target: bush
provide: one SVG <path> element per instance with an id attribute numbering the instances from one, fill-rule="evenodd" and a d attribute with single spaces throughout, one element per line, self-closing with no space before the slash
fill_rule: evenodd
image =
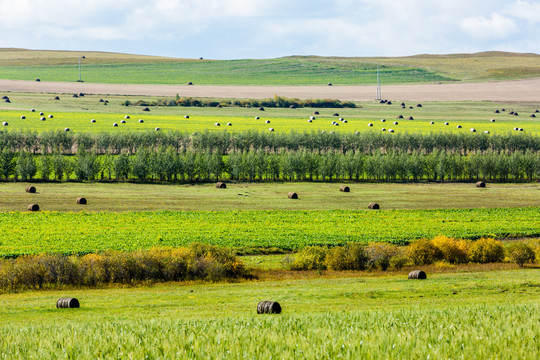
<path id="1" fill-rule="evenodd" d="M 367 265 L 369 258 L 363 245 L 351 243 L 344 246 L 340 246 L 329 249 L 326 255 L 325 264 L 326 267 L 333 270 L 363 270 Z"/>
<path id="2" fill-rule="evenodd" d="M 490 238 L 482 238 L 472 243 L 469 250 L 469 257 L 472 262 L 483 263 L 498 262 L 502 262 L 504 259 L 504 248 L 502 244 L 498 241 Z"/>
<path id="3" fill-rule="evenodd" d="M 322 270 L 326 269 L 325 260 L 327 253 L 327 248 L 319 246 L 310 246 L 312 247 L 307 247 L 298 252 L 294 258 L 290 266 L 291 270 Z"/>
<path id="4" fill-rule="evenodd" d="M 438 260 L 441 260 L 443 257 L 441 250 L 434 245 L 433 242 L 427 239 L 422 239 L 416 241 L 409 245 L 407 249 L 407 253 L 409 257 L 415 265 L 424 265 L 431 264 Z"/>
<path id="5" fill-rule="evenodd" d="M 519 267 L 523 267 L 524 263 L 534 263 L 536 256 L 535 252 L 532 246 L 524 242 L 514 242 L 508 246 L 507 250 L 508 256 L 511 262 L 518 264 Z"/>
<path id="6" fill-rule="evenodd" d="M 409 262 L 409 258 L 405 255 L 404 254 L 400 254 L 395 256 L 390 259 L 390 267 L 396 270 L 400 270 L 401 269 Z"/>
<path id="7" fill-rule="evenodd" d="M 440 251 L 444 260 L 451 264 L 467 263 L 469 259 L 468 258 L 468 253 L 469 243 L 465 240 L 458 240 L 444 236 L 438 236 L 431 240 L 432 242 Z"/>
<path id="8" fill-rule="evenodd" d="M 373 242 L 369 244 L 366 250 L 369 257 L 369 263 L 370 267 L 374 268 L 378 268 L 382 270 L 382 271 L 386 271 L 390 265 L 392 258 L 396 256 L 402 254 L 398 246 L 387 243 L 381 242 Z"/>

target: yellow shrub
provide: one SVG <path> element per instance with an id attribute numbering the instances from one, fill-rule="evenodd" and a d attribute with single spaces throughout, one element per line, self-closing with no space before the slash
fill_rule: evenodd
<path id="1" fill-rule="evenodd" d="M 469 243 L 464 240 L 458 240 L 444 236 L 443 234 L 432 239 L 432 242 L 440 251 L 444 260 L 451 264 L 455 264 L 464 263 L 468 262 L 469 258 L 468 257 Z"/>
<path id="2" fill-rule="evenodd" d="M 498 241 L 494 239 L 490 238 L 482 238 L 472 243 L 469 250 L 469 257 L 472 262 L 483 263 L 497 262 L 501 262 L 504 260 L 505 254 L 503 245 Z"/>
<path id="3" fill-rule="evenodd" d="M 443 257 L 441 250 L 433 244 L 433 242 L 427 239 L 422 239 L 414 242 L 408 246 L 407 250 L 407 254 L 412 261 L 416 265 L 424 265 L 431 264 L 438 260 L 441 260 Z"/>

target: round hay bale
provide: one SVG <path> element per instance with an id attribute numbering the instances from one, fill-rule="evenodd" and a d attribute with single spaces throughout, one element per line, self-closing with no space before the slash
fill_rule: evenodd
<path id="1" fill-rule="evenodd" d="M 419 103 L 418 105 L 417 103 L 417 107 L 421 108 L 422 106 L 423 105 Z"/>
<path id="2" fill-rule="evenodd" d="M 537 113 L 540 113 L 540 110 L 537 109 L 533 112 Z"/>
<path id="3" fill-rule="evenodd" d="M 410 272 L 408 276 L 408 279 L 417 279 L 421 280 L 423 279 L 427 279 L 426 273 L 424 271 L 420 270 L 414 270 Z"/>
<path id="4" fill-rule="evenodd" d="M 339 123 L 334 123 L 334 126 L 339 126 Z"/>
<path id="5" fill-rule="evenodd" d="M 445 122 L 444 125 L 449 125 L 449 123 L 447 122 Z"/>
<path id="6" fill-rule="evenodd" d="M 126 114 L 125 119 L 130 119 L 130 117 L 131 116 L 127 115 Z"/>
<path id="7" fill-rule="evenodd" d="M 490 122 L 495 122 L 496 120 L 495 119 L 491 119 Z"/>
<path id="8" fill-rule="evenodd" d="M 3 100 L 8 99 L 9 99 L 8 96 L 4 95 L 2 98 Z"/>
<path id="9" fill-rule="evenodd" d="M 221 125 L 219 124 L 221 123 L 217 122 L 216 121 L 215 126 L 219 126 L 218 127 Z"/>
<path id="10" fill-rule="evenodd" d="M 518 131 L 520 129 L 518 127 L 514 127 L 513 129 L 514 131 Z"/>
<path id="11" fill-rule="evenodd" d="M 396 125 L 400 124 L 396 121 L 392 124 Z"/>
<path id="12" fill-rule="evenodd" d="M 11 102 L 10 99 L 5 99 L 4 102 L 9 103 Z"/>
<path id="13" fill-rule="evenodd" d="M 382 122 L 386 122 L 386 119 L 382 118 L 384 119 L 379 120 Z"/>
<path id="14" fill-rule="evenodd" d="M 83 93 L 79 93 L 79 97 L 83 97 L 86 95 Z"/>
<path id="15" fill-rule="evenodd" d="M 268 124 L 270 123 L 270 120 L 266 120 L 265 123 Z"/>
<path id="16" fill-rule="evenodd" d="M 339 190 L 342 192 L 350 192 L 350 188 L 348 186 L 344 185 L 340 186 Z"/>
<path id="17" fill-rule="evenodd" d="M 403 102 L 402 101 L 401 106 L 405 107 L 407 105 Z"/>
<path id="18" fill-rule="evenodd" d="M 76 199 L 76 204 L 83 205 L 87 205 L 87 199 L 83 197 L 80 197 Z"/>
<path id="19" fill-rule="evenodd" d="M 378 204 L 374 202 L 370 202 L 368 205 L 368 209 L 376 210 L 380 209 L 380 208 L 379 204 Z"/>
<path id="20" fill-rule="evenodd" d="M 127 122 L 125 120 L 121 120 L 121 123 L 124 124 Z"/>
<path id="21" fill-rule="evenodd" d="M 339 117 L 339 113 L 334 113 L 333 116 L 338 117 Z"/>
<path id="22" fill-rule="evenodd" d="M 52 118 L 51 119 L 54 117 L 51 113 L 50 115 L 49 113 L 48 118 Z"/>
<path id="23" fill-rule="evenodd" d="M 4 121 L 5 122 L 2 122 L 3 127 L 4 126 L 8 126 L 9 125 L 8 122 Z"/>
<path id="24" fill-rule="evenodd" d="M 99 102 L 103 103 L 105 101 L 103 99 L 99 99 Z"/>
<path id="25" fill-rule="evenodd" d="M 343 121 L 341 122 L 345 121 L 345 119 L 341 117 L 340 116 L 339 121 Z"/>
<path id="26" fill-rule="evenodd" d="M 74 98 L 78 98 L 79 97 L 78 94 L 73 94 L 72 97 Z"/>
<path id="27" fill-rule="evenodd" d="M 310 120 L 315 120 L 316 118 L 314 116 L 310 116 Z"/>
<path id="28" fill-rule="evenodd" d="M 45 114 L 42 112 L 40 112 L 39 115 L 42 116 Z"/>
<path id="29" fill-rule="evenodd" d="M 348 121 L 347 120 L 343 120 L 343 123 L 348 123 Z"/>
<path id="30" fill-rule="evenodd" d="M 398 117 L 397 115 L 397 119 L 403 119 L 404 118 L 403 115 L 399 115 Z"/>
<path id="31" fill-rule="evenodd" d="M 113 123 L 113 127 L 118 127 L 118 124 L 117 123 Z"/>
<path id="32" fill-rule="evenodd" d="M 369 127 L 373 127 L 373 124 L 372 123 L 368 123 L 367 126 Z"/>
<path id="33" fill-rule="evenodd" d="M 529 116 L 529 117 L 534 118 L 536 118 L 536 115 L 534 113 Z"/>
<path id="34" fill-rule="evenodd" d="M 459 129 L 463 127 L 460 125 L 455 126 Z M 447 126 L 447 123 L 446 124 Z"/>
<path id="35" fill-rule="evenodd" d="M 307 120 L 308 123 L 312 123 L 313 121 L 310 119 Z"/>
<path id="36" fill-rule="evenodd" d="M 511 115 L 514 115 L 514 111 L 512 111 L 508 113 Z"/>
<path id="37" fill-rule="evenodd" d="M 30 211 L 34 211 L 32 212 L 39 211 L 39 205 L 37 204 L 30 204 L 30 206 L 29 204 L 27 208 L 29 212 Z"/>
<path id="38" fill-rule="evenodd" d="M 265 111 L 264 107 L 260 107 L 259 110 L 260 111 Z"/>
<path id="39" fill-rule="evenodd" d="M 58 308 L 80 308 L 80 304 L 77 298 L 61 298 L 57 301 L 56 306 Z"/>
<path id="40" fill-rule="evenodd" d="M 413 109 L 413 106 L 409 106 L 409 109 Z"/>
<path id="41" fill-rule="evenodd" d="M 141 110 L 147 112 L 148 112 L 151 110 L 147 107 L 146 107 Z"/>
<path id="42" fill-rule="evenodd" d="M 54 100 L 60 100 L 59 96 L 55 96 Z"/>
<path id="43" fill-rule="evenodd" d="M 260 301 L 257 307 L 257 314 L 280 314 L 282 310 L 281 306 L 278 302 L 268 301 Z"/>
<path id="44" fill-rule="evenodd" d="M 498 109 L 493 112 L 499 114 L 500 112 Z"/>
<path id="45" fill-rule="evenodd" d="M 274 132 L 274 128 L 269 128 L 270 133 L 271 132 Z"/>
<path id="46" fill-rule="evenodd" d="M 501 112 L 505 112 L 506 110 L 507 109 L 503 108 L 502 107 Z"/>
<path id="47" fill-rule="evenodd" d="M 70 129 L 66 127 L 64 130 L 65 132 L 69 132 L 70 130 Z"/>
<path id="48" fill-rule="evenodd" d="M 31 109 L 31 112 L 35 112 L 35 109 Z"/>
<path id="49" fill-rule="evenodd" d="M 434 123 L 434 121 L 431 121 L 430 124 L 433 125 Z"/>
<path id="50" fill-rule="evenodd" d="M 227 126 L 232 126 L 232 124 L 233 123 L 229 122 L 228 121 Z"/>
<path id="51" fill-rule="evenodd" d="M 388 132 L 393 133 L 394 133 L 394 130 L 392 129 L 388 129 Z"/>
<path id="52" fill-rule="evenodd" d="M 91 119 L 91 123 L 96 123 L 96 120 L 95 119 Z"/>
<path id="53" fill-rule="evenodd" d="M 386 102 L 384 100 L 380 100 L 379 102 L 380 104 L 384 104 Z"/>
<path id="54" fill-rule="evenodd" d="M 35 79 L 36 82 L 40 82 L 41 80 L 38 78 Z"/>
<path id="55" fill-rule="evenodd" d="M 42 121 L 45 121 L 47 119 L 44 117 L 40 117 L 41 122 Z"/>
<path id="56" fill-rule="evenodd" d="M 190 81 L 186 84 L 188 85 L 192 85 L 194 84 Z"/>
<path id="57" fill-rule="evenodd" d="M 138 122 L 139 123 L 144 123 L 144 120 L 143 119 L 139 119 Z"/>
<path id="58" fill-rule="evenodd" d="M 410 116 L 406 119 L 410 120 L 414 120 L 413 116 Z"/>
<path id="59" fill-rule="evenodd" d="M 257 120 L 261 118 L 258 116 L 255 117 L 256 121 Z"/>
<path id="60" fill-rule="evenodd" d="M 518 131 L 524 131 L 523 128 L 519 128 Z"/>
<path id="61" fill-rule="evenodd" d="M 387 101 L 387 104 L 390 105 L 393 103 L 391 101 Z"/>
<path id="62" fill-rule="evenodd" d="M 490 131 L 489 130 L 485 130 L 484 133 L 485 134 L 490 134 Z"/>
<path id="63" fill-rule="evenodd" d="M 483 181 L 478 181 L 475 185 L 477 186 L 475 187 L 484 188 L 486 187 L 486 183 Z"/>
<path id="64" fill-rule="evenodd" d="M 471 128 L 470 131 L 472 132 L 476 132 L 476 129 L 475 128 Z"/>
<path id="65" fill-rule="evenodd" d="M 28 193 L 36 193 L 36 188 L 33 186 L 27 186 L 25 190 Z"/>
<path id="66" fill-rule="evenodd" d="M 333 86 L 333 84 L 332 83 L 328 83 L 327 86 Z"/>
<path id="67" fill-rule="evenodd" d="M 161 130 L 158 126 L 157 128 L 156 126 L 155 131 L 160 131 Z"/>
<path id="68" fill-rule="evenodd" d="M 382 128 L 381 131 L 385 132 L 386 130 L 386 128 Z"/>
<path id="69" fill-rule="evenodd" d="M 222 189 L 226 189 L 227 187 L 225 182 L 217 182 L 216 184 L 216 188 Z"/>
<path id="70" fill-rule="evenodd" d="M 519 116 L 518 112 L 514 112 L 513 116 L 514 115 L 515 116 Z"/>
<path id="71" fill-rule="evenodd" d="M 189 115 L 185 115 L 184 117 L 185 119 L 189 119 L 190 118 Z"/>
<path id="72" fill-rule="evenodd" d="M 21 116 L 22 121 L 23 120 L 27 118 L 23 115 L 24 116 Z"/>
<path id="73" fill-rule="evenodd" d="M 290 199 L 298 199 L 298 194 L 295 192 L 289 192 L 287 196 Z"/>
<path id="74" fill-rule="evenodd" d="M 318 111 L 314 111 L 313 114 L 315 115 L 319 115 L 319 112 Z"/>

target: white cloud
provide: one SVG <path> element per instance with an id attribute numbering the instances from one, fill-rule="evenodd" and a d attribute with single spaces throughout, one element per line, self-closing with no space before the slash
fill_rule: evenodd
<path id="1" fill-rule="evenodd" d="M 490 17 L 488 18 L 482 16 L 476 17 L 469 17 L 460 22 L 460 28 L 471 36 L 475 38 L 504 38 L 518 31 L 516 23 L 513 19 L 499 15 L 498 13 L 492 13 Z"/>
<path id="2" fill-rule="evenodd" d="M 508 14 L 520 19 L 526 20 L 535 23 L 540 21 L 540 2 L 530 3 L 526 1 L 518 0 L 507 8 Z"/>

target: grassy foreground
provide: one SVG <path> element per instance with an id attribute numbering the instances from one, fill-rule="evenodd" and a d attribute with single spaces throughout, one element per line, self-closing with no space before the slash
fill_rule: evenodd
<path id="1" fill-rule="evenodd" d="M 309 281 L 299 280 L 206 285 L 188 284 L 164 284 L 151 287 L 33 292 L 2 295 L 0 299 L 0 358 L 9 359 L 66 358 L 194 358 L 294 358 L 325 359 L 434 358 L 479 359 L 493 358 L 516 359 L 537 359 L 540 353 L 539 336 L 540 273 L 529 269 L 480 273 L 428 274 L 427 281 L 408 281 L 405 274 L 374 278 L 320 278 Z M 263 300 L 279 301 L 283 308 L 282 315 L 255 315 L 256 304 Z M 55 309 L 56 299 L 66 296 L 76 296 L 82 304 L 80 309 Z"/>

